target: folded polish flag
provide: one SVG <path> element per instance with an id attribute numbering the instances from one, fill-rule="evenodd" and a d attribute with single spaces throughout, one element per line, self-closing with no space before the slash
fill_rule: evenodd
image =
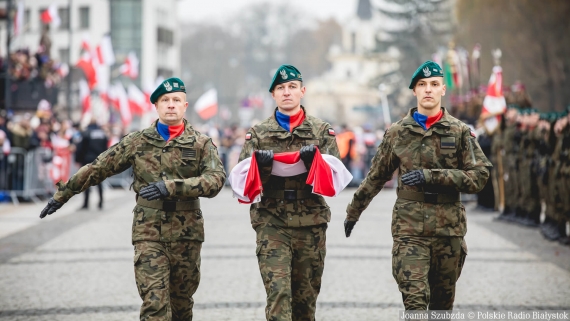
<path id="1" fill-rule="evenodd" d="M 336 157 L 322 153 L 317 149 L 315 153 L 314 159 L 307 177 L 306 184 L 313 186 L 312 192 L 319 195 L 331 197 L 338 195 L 349 183 L 352 179 L 352 175 Z M 255 152 L 252 156 L 238 163 L 232 170 L 228 178 L 234 195 L 240 203 L 249 204 L 261 201 L 261 194 L 263 189 L 256 159 Z M 304 164 L 300 157 L 300 151 L 294 152 L 278 153 L 274 155 L 272 170 L 271 174 L 276 176 L 287 177 L 295 176 L 307 172 Z"/>

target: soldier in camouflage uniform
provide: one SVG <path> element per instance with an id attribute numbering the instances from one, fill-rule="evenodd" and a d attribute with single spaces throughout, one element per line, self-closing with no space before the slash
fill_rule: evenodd
<path id="1" fill-rule="evenodd" d="M 67 183 L 59 182 L 57 191 L 41 214 L 41 218 L 56 211 L 73 196 L 132 166 L 134 177 L 132 187 L 136 193 L 137 203 L 133 211 L 132 240 L 135 252 L 134 265 L 137 288 L 143 301 L 140 313 L 140 320 L 192 320 L 193 296 L 198 286 L 200 278 L 200 252 L 204 236 L 204 223 L 198 197 L 215 197 L 223 186 L 226 176 L 215 146 L 209 137 L 195 130 L 183 117 L 188 105 L 183 82 L 177 78 L 169 78 L 160 85 L 150 97 L 157 110 L 159 119 L 148 128 L 127 135 L 120 142 L 98 156 L 92 163 L 82 167 Z"/>
<path id="2" fill-rule="evenodd" d="M 464 237 L 467 231 L 465 209 L 460 200 L 460 193 L 478 193 L 488 181 L 491 164 L 482 152 L 474 134 L 466 124 L 451 116 L 445 108 L 441 107 L 441 98 L 445 93 L 442 70 L 438 64 L 428 61 L 417 69 L 409 87 L 417 98 L 417 107 L 411 109 L 407 116 L 390 127 L 386 132 L 383 140 L 373 160 L 371 169 L 355 193 L 347 209 L 345 232 L 348 238 L 360 216 L 387 181 L 391 179 L 394 171 L 398 170 L 398 198 L 393 209 L 391 230 L 393 238 L 392 260 L 393 276 L 398 284 L 406 310 L 452 310 L 456 283 L 460 275 L 467 253 Z"/>
<path id="3" fill-rule="evenodd" d="M 249 129 L 239 160 L 242 161 L 255 153 L 263 186 L 261 201 L 252 205 L 250 211 L 251 223 L 257 234 L 257 247 L 256 251 L 260 271 L 267 295 L 266 318 L 271 321 L 292 320 L 315 321 L 316 300 L 320 290 L 326 252 L 326 229 L 331 217 L 331 212 L 323 197 L 312 193 L 312 186 L 306 185 L 307 173 L 290 177 L 280 177 L 271 174 L 272 170 L 273 153 L 300 151 L 301 157 L 307 169 L 310 168 L 316 147 L 322 153 L 332 155 L 340 159 L 334 131 L 328 123 L 306 114 L 305 108 L 299 104 L 305 92 L 300 72 L 294 66 L 284 65 L 278 68 L 269 90 L 278 105 L 272 116 Z"/>
<path id="4" fill-rule="evenodd" d="M 515 142 L 515 137 L 517 129 L 517 125 L 516 121 L 519 110 L 512 105 L 509 107 L 505 116 L 505 126 L 501 137 L 502 141 L 503 155 L 502 159 L 504 176 L 503 174 L 504 184 L 504 208 L 502 214 L 497 218 L 501 219 L 510 220 L 514 217 L 517 204 L 518 194 L 517 185 L 518 187 L 516 170 L 517 166 L 517 160 L 516 155 L 518 150 L 518 146 Z"/>

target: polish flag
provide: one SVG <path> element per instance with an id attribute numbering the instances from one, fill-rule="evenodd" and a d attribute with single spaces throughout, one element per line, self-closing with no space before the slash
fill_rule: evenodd
<path id="1" fill-rule="evenodd" d="M 196 102 L 194 108 L 195 110 L 202 119 L 206 120 L 211 118 L 217 114 L 218 108 L 217 93 L 216 89 L 211 89 L 202 94 Z"/>
<path id="2" fill-rule="evenodd" d="M 99 64 L 107 66 L 112 66 L 115 62 L 115 57 L 113 49 L 110 35 L 106 33 L 103 37 L 100 44 L 96 49 L 96 53 L 98 60 Z"/>
<path id="3" fill-rule="evenodd" d="M 81 48 L 86 51 L 89 52 L 91 51 L 91 47 L 89 33 L 85 32 L 83 34 L 82 32 L 81 44 Z"/>
<path id="4" fill-rule="evenodd" d="M 495 66 L 489 81 L 487 90 L 487 94 L 484 99 L 481 114 L 481 118 L 485 119 L 484 125 L 490 133 L 494 132 L 499 125 L 501 117 L 500 115 L 506 111 L 506 101 L 503 94 L 502 81 L 502 68 L 499 66 Z"/>
<path id="5" fill-rule="evenodd" d="M 120 70 L 121 74 L 125 75 L 133 79 L 137 79 L 139 72 L 139 63 L 138 59 L 133 51 L 130 51 L 124 64 L 120 66 Z"/>
<path id="6" fill-rule="evenodd" d="M 15 36 L 19 35 L 22 31 L 24 24 L 24 3 L 20 0 L 17 5 L 17 11 L 15 17 L 14 15 L 13 26 L 14 30 L 13 31 Z"/>
<path id="7" fill-rule="evenodd" d="M 340 160 L 331 155 L 323 154 L 317 149 L 310 169 L 305 184 L 313 186 L 312 192 L 318 195 L 332 197 L 336 196 L 349 184 L 353 177 Z M 232 188 L 234 195 L 240 203 L 248 204 L 260 202 L 263 189 L 255 154 L 253 156 L 243 160 L 234 167 L 229 175 L 228 180 Z M 271 174 L 276 176 L 287 177 L 295 176 L 307 172 L 304 164 L 300 157 L 300 151 L 295 152 L 290 152 L 273 154 L 274 156 Z"/>
<path id="8" fill-rule="evenodd" d="M 62 23 L 58 14 L 57 5 L 53 2 L 48 8 L 41 13 L 41 21 L 45 24 L 50 24 L 50 23 L 55 27 L 57 27 Z"/>
<path id="9" fill-rule="evenodd" d="M 137 115 L 142 115 L 148 111 L 150 102 L 146 98 L 144 93 L 134 84 L 130 84 L 127 89 L 128 93 L 128 101 L 130 110 L 132 114 Z"/>
<path id="10" fill-rule="evenodd" d="M 124 87 L 120 82 L 116 82 L 113 87 L 115 88 L 113 90 L 114 94 L 114 98 L 117 104 L 118 109 L 121 116 L 122 121 L 125 128 L 128 128 L 132 120 L 132 115 L 130 109 L 128 97 L 127 93 Z"/>
<path id="11" fill-rule="evenodd" d="M 93 62 L 91 55 L 88 53 L 84 53 L 79 61 L 78 63 L 77 61 L 76 67 L 81 68 L 84 73 L 90 89 L 93 89 L 94 87 L 97 83 L 97 74 Z"/>
<path id="12" fill-rule="evenodd" d="M 87 83 L 84 79 L 80 79 L 82 80 L 79 80 L 79 92 L 80 100 L 82 107 L 82 115 L 91 111 L 91 98 L 90 96 L 91 92 Z"/>

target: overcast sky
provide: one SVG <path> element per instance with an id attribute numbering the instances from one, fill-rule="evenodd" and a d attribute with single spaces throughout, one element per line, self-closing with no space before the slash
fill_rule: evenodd
<path id="1" fill-rule="evenodd" d="M 178 17 L 181 22 L 200 21 L 220 22 L 226 17 L 233 15 L 245 6 L 256 3 L 267 2 L 270 0 L 178 0 Z M 284 2 L 303 10 L 321 20 L 333 17 L 337 19 L 337 21 L 341 22 L 351 15 L 355 14 L 358 0 L 288 0 Z"/>

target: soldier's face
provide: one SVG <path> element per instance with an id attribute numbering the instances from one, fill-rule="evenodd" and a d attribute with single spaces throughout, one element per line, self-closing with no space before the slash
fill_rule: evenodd
<path id="1" fill-rule="evenodd" d="M 173 93 L 168 93 L 160 96 L 155 104 L 159 119 L 161 122 L 167 125 L 178 125 L 181 123 L 189 103 L 186 100 L 186 94 L 182 92 L 175 92 Z"/>
<path id="2" fill-rule="evenodd" d="M 302 85 L 300 81 L 291 81 L 286 83 L 276 85 L 273 90 L 272 96 L 281 112 L 287 112 L 296 111 L 300 106 L 301 99 L 303 98 L 306 88 Z"/>
<path id="3" fill-rule="evenodd" d="M 446 88 L 443 82 L 443 77 L 429 77 L 431 78 L 420 79 L 416 84 L 413 90 L 413 94 L 417 97 L 418 108 L 423 108 L 428 110 L 437 109 L 441 107 L 441 99 L 445 94 Z"/>

